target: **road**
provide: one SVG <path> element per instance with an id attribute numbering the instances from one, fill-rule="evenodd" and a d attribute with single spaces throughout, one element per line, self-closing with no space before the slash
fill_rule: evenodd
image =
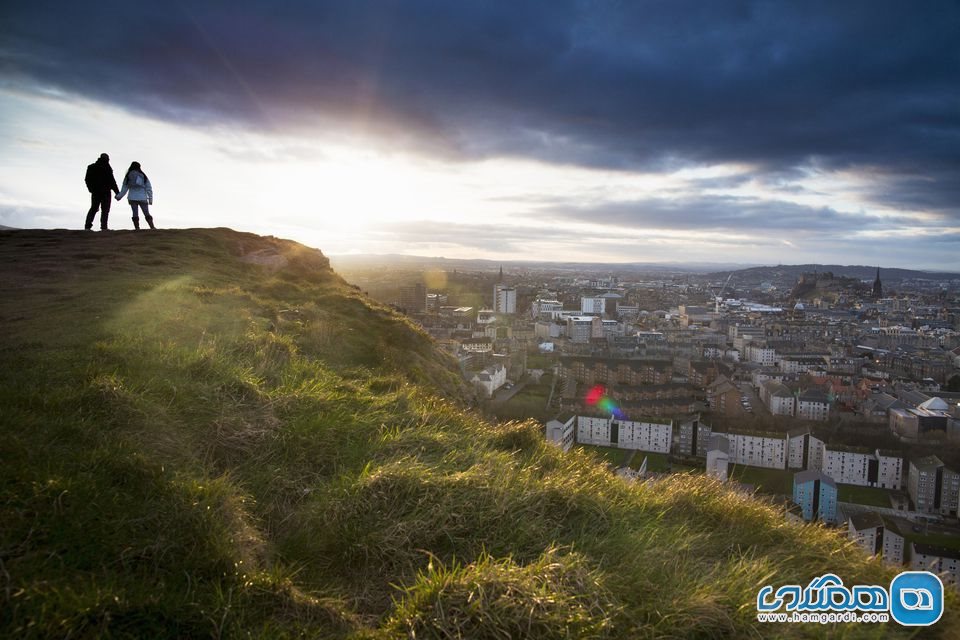
<path id="1" fill-rule="evenodd" d="M 526 387 L 529 382 L 528 378 L 521 381 L 513 385 L 512 389 L 507 389 L 503 386 L 496 392 L 491 400 L 491 403 L 496 405 L 505 403 L 524 388 Z"/>
<path id="2" fill-rule="evenodd" d="M 767 416 L 771 415 L 767 407 L 765 406 L 752 386 L 749 382 L 742 382 L 738 385 L 742 395 L 746 395 L 748 398 L 754 415 Z"/>

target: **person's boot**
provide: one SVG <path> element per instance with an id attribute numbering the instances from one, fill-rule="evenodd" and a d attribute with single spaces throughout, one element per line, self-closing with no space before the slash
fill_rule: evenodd
<path id="1" fill-rule="evenodd" d="M 150 228 L 150 229 L 155 230 L 156 228 L 154 225 L 152 216 L 148 215 L 145 214 L 145 219 L 148 224 Z"/>
<path id="2" fill-rule="evenodd" d="M 132 220 L 135 230 L 139 230 L 140 228 L 139 222 L 139 218 L 133 216 Z"/>

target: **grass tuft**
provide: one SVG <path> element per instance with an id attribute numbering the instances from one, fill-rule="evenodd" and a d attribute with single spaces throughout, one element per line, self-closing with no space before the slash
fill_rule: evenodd
<path id="1" fill-rule="evenodd" d="M 395 631 L 411 638 L 468 638 L 506 640 L 514 638 L 577 638 L 592 639 L 612 637 L 621 606 L 603 584 L 603 576 L 591 567 L 584 557 L 576 553 L 563 553 L 551 547 L 527 566 L 518 564 L 508 557 L 498 559 L 484 553 L 473 562 L 463 565 L 457 562 L 430 564 L 405 591 L 385 626 L 386 631 Z"/>

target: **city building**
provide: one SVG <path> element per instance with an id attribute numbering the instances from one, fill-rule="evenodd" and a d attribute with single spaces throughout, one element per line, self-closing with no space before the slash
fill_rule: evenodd
<path id="1" fill-rule="evenodd" d="M 796 399 L 796 417 L 803 419 L 818 421 L 825 421 L 829 418 L 830 408 L 830 403 L 825 393 L 815 388 L 811 388 L 798 395 Z"/>
<path id="2" fill-rule="evenodd" d="M 598 316 L 567 316 L 566 335 L 571 342 L 582 344 L 588 343 L 595 338 L 604 338 L 602 319 Z"/>
<path id="3" fill-rule="evenodd" d="M 621 420 L 611 416 L 607 418 L 586 416 L 577 416 L 577 442 L 587 444 L 663 453 L 670 453 L 673 437 L 673 422 L 662 423 Z"/>
<path id="4" fill-rule="evenodd" d="M 671 383 L 673 375 L 673 363 L 669 360 L 632 359 L 616 358 L 602 358 L 586 356 L 561 356 L 560 361 L 562 378 L 571 378 L 579 382 L 590 385 L 600 384 L 611 385 L 619 384 L 626 385 L 657 385 Z"/>
<path id="5" fill-rule="evenodd" d="M 868 511 L 852 515 L 848 519 L 848 536 L 869 554 L 880 556 L 885 563 L 897 566 L 904 564 L 905 538 L 898 523 L 898 519 L 891 517 L 885 517 L 876 512 Z"/>
<path id="6" fill-rule="evenodd" d="M 768 380 L 761 385 L 759 392 L 760 397 L 769 410 L 771 414 L 775 415 L 794 416 L 796 411 L 796 398 L 791 390 L 783 384 L 775 380 Z"/>
<path id="7" fill-rule="evenodd" d="M 493 308 L 494 312 L 498 314 L 510 315 L 516 313 L 517 297 L 517 291 L 515 287 L 509 286 L 499 282 L 494 285 Z"/>
<path id="8" fill-rule="evenodd" d="M 581 297 L 581 313 L 601 316 L 605 313 L 607 297 L 598 296 L 596 297 Z"/>
<path id="9" fill-rule="evenodd" d="M 712 435 L 707 448 L 706 461 L 706 474 L 723 482 L 727 482 L 730 459 L 729 452 L 729 440 L 721 435 Z"/>
<path id="10" fill-rule="evenodd" d="M 486 368 L 475 374 L 470 380 L 483 394 L 487 398 L 492 397 L 493 393 L 505 384 L 507 372 L 503 365 L 498 364 Z"/>
<path id="11" fill-rule="evenodd" d="M 746 410 L 741 400 L 741 390 L 725 376 L 721 375 L 706 387 L 706 393 L 707 401 L 712 412 L 723 415 L 731 416 L 740 415 Z"/>
<path id="12" fill-rule="evenodd" d="M 789 443 L 788 438 L 783 434 L 756 432 L 735 432 L 731 431 L 723 434 L 729 442 L 729 458 L 731 463 L 767 468 L 780 469 L 786 469 Z M 718 431 L 713 433 L 718 436 Z"/>
<path id="13" fill-rule="evenodd" d="M 836 483 L 829 477 L 818 471 L 809 470 L 796 473 L 793 480 L 793 501 L 800 506 L 804 520 L 809 522 L 816 520 L 835 525 L 837 521 L 837 490 Z"/>
<path id="14" fill-rule="evenodd" d="M 808 468 L 822 472 L 838 483 L 897 490 L 902 488 L 903 458 L 896 452 L 826 444 L 811 435 L 808 446 L 812 449 L 808 461 Z"/>
<path id="15" fill-rule="evenodd" d="M 548 421 L 546 425 L 546 441 L 559 447 L 562 451 L 566 452 L 570 450 L 575 442 L 576 432 L 576 416 L 572 414 L 566 414 L 555 419 Z"/>
<path id="16" fill-rule="evenodd" d="M 952 585 L 957 586 L 960 575 L 960 551 L 948 548 L 914 542 L 910 542 L 910 558 L 909 565 L 911 570 L 922 571 L 929 571 L 940 575 L 945 585 Z"/>
<path id="17" fill-rule="evenodd" d="M 537 298 L 531 305 L 531 315 L 534 320 L 539 320 L 546 321 L 557 320 L 563 311 L 563 306 L 560 301 L 553 299 L 547 299 Z"/>
<path id="18" fill-rule="evenodd" d="M 915 408 L 909 407 L 893 409 L 889 410 L 889 424 L 891 431 L 907 441 L 917 442 L 931 436 L 946 436 L 951 432 L 954 421 L 950 411 L 950 407 L 942 398 L 932 397 L 918 404 Z"/>
<path id="19" fill-rule="evenodd" d="M 398 306 L 402 309 L 410 313 L 417 312 L 424 312 L 427 307 L 427 291 L 426 286 L 422 283 L 415 283 L 417 284 L 404 286 L 400 287 L 399 293 Z"/>
<path id="20" fill-rule="evenodd" d="M 702 423 L 698 415 L 697 417 L 683 421 L 679 425 L 677 431 L 677 440 L 675 444 L 675 451 L 680 455 L 688 456 L 705 457 L 709 446 L 710 438 L 712 434 L 712 429 L 709 425 Z"/>
<path id="21" fill-rule="evenodd" d="M 956 516 L 958 512 L 958 502 L 960 502 L 960 474 L 946 467 L 942 461 L 936 456 L 927 456 L 922 458 L 910 461 L 907 482 L 907 491 L 914 505 L 916 511 L 924 513 L 936 513 L 944 515 Z"/>

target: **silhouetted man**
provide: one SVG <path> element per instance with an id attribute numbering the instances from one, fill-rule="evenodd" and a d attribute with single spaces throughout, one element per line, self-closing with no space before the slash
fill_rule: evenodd
<path id="1" fill-rule="evenodd" d="M 111 191 L 119 194 L 119 189 L 115 180 L 112 168 L 109 163 L 109 155 L 103 152 L 96 162 L 87 167 L 85 179 L 86 185 L 91 195 L 91 207 L 88 212 L 85 223 L 85 230 L 91 230 L 96 213 L 100 209 L 101 230 L 108 230 L 108 218 L 111 202 Z"/>

